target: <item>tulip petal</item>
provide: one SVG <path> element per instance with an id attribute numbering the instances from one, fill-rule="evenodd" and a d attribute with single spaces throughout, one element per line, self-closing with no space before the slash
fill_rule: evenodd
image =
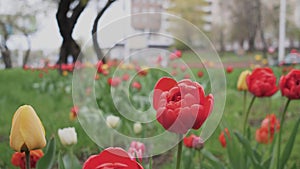
<path id="1" fill-rule="evenodd" d="M 15 113 L 12 120 L 12 124 L 10 136 L 10 147 L 16 151 L 21 152 L 21 149 L 24 144 L 24 140 L 20 132 L 20 118 L 19 118 L 22 108 L 21 106 Z"/>
<path id="2" fill-rule="evenodd" d="M 161 78 L 156 84 L 154 88 L 153 99 L 153 106 L 155 110 L 160 106 L 158 106 L 159 102 L 160 96 L 162 92 L 167 91 L 176 86 L 177 86 L 177 82 L 174 79 L 165 77 L 163 78 Z"/>
<path id="3" fill-rule="evenodd" d="M 20 132 L 28 149 L 28 150 L 32 150 L 41 148 L 45 147 L 46 143 L 45 134 L 44 128 L 39 118 L 32 107 L 30 106 L 25 105 L 21 112 L 19 116 L 20 122 Z"/>

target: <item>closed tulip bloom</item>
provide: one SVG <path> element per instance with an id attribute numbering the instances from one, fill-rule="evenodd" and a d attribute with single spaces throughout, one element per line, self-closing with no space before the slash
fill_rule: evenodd
<path id="1" fill-rule="evenodd" d="M 282 76 L 280 79 L 280 80 L 279 84 L 282 95 L 290 99 L 300 99 L 300 70 L 299 70 L 293 69 L 295 70 L 291 70 L 286 76 Z"/>
<path id="2" fill-rule="evenodd" d="M 142 126 L 141 123 L 134 123 L 133 128 L 135 134 L 139 134 L 142 130 Z"/>
<path id="3" fill-rule="evenodd" d="M 267 127 L 262 127 L 258 129 L 257 128 L 255 136 L 256 140 L 258 143 L 267 144 L 272 142 L 273 140 L 273 136 L 274 136 Z"/>
<path id="4" fill-rule="evenodd" d="M 107 116 L 106 121 L 107 126 L 111 128 L 116 128 L 120 122 L 120 118 L 116 116 L 112 115 L 108 115 L 110 116 Z"/>
<path id="5" fill-rule="evenodd" d="M 246 81 L 246 77 L 251 74 L 251 71 L 247 70 L 246 70 L 242 72 L 241 73 L 239 77 L 237 85 L 237 89 L 240 91 L 247 91 L 248 89 L 247 83 Z"/>
<path id="6" fill-rule="evenodd" d="M 280 130 L 280 121 L 277 119 L 275 114 L 269 114 L 271 115 L 267 115 L 265 119 L 262 121 L 261 126 L 262 128 L 266 128 L 270 130 L 271 135 L 274 135 L 274 133 Z"/>
<path id="7" fill-rule="evenodd" d="M 224 132 L 223 130 L 219 136 L 219 140 L 223 148 L 224 147 L 225 149 L 226 145 L 226 137 L 227 136 L 229 140 L 230 138 L 230 134 L 228 129 L 226 128 L 225 127 Z M 224 135 L 226 134 L 226 136 Z"/>
<path id="8" fill-rule="evenodd" d="M 10 147 L 16 151 L 21 152 L 26 150 L 27 151 L 44 148 L 46 144 L 45 133 L 45 131 L 43 126 L 39 118 L 34 110 L 31 106 L 27 105 L 22 105 L 24 106 L 19 107 L 17 111 L 15 113 L 12 120 L 12 124 L 10 136 Z"/>
<path id="9" fill-rule="evenodd" d="M 276 93 L 278 91 L 278 87 L 276 85 L 276 77 L 273 72 L 272 69 L 267 67 L 268 68 L 257 68 L 250 74 L 252 75 L 248 75 L 246 79 L 249 92 L 250 92 L 257 97 L 269 97 Z"/>
<path id="10" fill-rule="evenodd" d="M 60 129 L 58 131 L 58 135 L 60 140 L 62 144 L 66 146 L 71 145 L 73 145 L 77 143 L 77 134 L 74 127 L 70 127 L 66 128 Z"/>

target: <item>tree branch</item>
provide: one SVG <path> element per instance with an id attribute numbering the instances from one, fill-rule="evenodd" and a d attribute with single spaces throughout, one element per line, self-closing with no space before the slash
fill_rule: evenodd
<path id="1" fill-rule="evenodd" d="M 100 60 L 104 58 L 103 54 L 100 47 L 99 48 L 99 44 L 97 38 L 97 33 L 98 23 L 100 19 L 103 16 L 104 12 L 117 0 L 108 0 L 106 4 L 103 8 L 97 15 L 94 21 L 93 27 L 92 30 L 92 36 L 94 49 L 96 53 L 98 60 Z M 105 60 L 104 61 L 105 63 Z"/>

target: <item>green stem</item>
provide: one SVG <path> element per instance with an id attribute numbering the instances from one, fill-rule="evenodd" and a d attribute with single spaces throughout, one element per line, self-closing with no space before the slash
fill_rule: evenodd
<path id="1" fill-rule="evenodd" d="M 30 151 L 29 150 L 25 150 L 26 166 L 26 169 L 30 169 Z"/>
<path id="2" fill-rule="evenodd" d="M 179 135 L 180 142 L 178 144 L 177 156 L 176 169 L 180 169 L 181 156 L 182 152 L 182 148 L 183 144 L 182 135 Z"/>
<path id="3" fill-rule="evenodd" d="M 256 96 L 253 96 L 249 106 L 247 110 L 244 123 L 243 131 L 244 137 L 246 134 L 246 128 L 248 121 L 248 117 L 251 109 L 255 100 Z"/>
<path id="4" fill-rule="evenodd" d="M 200 169 L 202 169 L 202 165 L 203 159 L 202 161 L 201 151 L 200 150 L 198 151 L 199 155 L 199 159 Z"/>
<path id="5" fill-rule="evenodd" d="M 73 152 L 73 147 L 72 145 L 69 149 L 69 153 L 71 160 L 71 168 L 73 168 L 74 161 Z"/>
<path id="6" fill-rule="evenodd" d="M 285 115 L 286 113 L 291 100 L 289 99 L 288 99 L 284 108 L 284 110 L 282 114 L 281 113 L 280 125 L 280 129 L 278 137 L 277 148 L 277 169 L 281 168 L 280 167 L 280 150 L 281 140 L 283 127 Z"/>
<path id="7" fill-rule="evenodd" d="M 246 109 L 247 95 L 247 91 L 244 91 L 243 104 L 243 114 L 246 114 Z"/>

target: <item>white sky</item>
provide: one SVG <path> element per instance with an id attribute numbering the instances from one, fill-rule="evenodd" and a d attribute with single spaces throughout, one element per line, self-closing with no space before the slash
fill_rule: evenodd
<path id="1" fill-rule="evenodd" d="M 59 48 L 61 44 L 62 39 L 60 35 L 55 16 L 57 8 L 53 7 L 47 12 L 47 16 L 37 20 L 39 27 L 38 31 L 31 36 L 31 40 L 32 50 L 54 50 Z M 88 4 L 88 5 L 81 15 L 75 27 L 73 34 L 74 39 L 78 40 L 82 43 L 85 43 L 91 39 L 91 32 L 94 19 L 97 14 L 96 3 L 95 5 L 93 2 Z M 124 10 L 122 10 L 124 1 L 116 1 L 107 11 L 101 19 L 98 29 L 102 27 L 113 20 L 117 19 L 124 16 Z M 12 11 L 23 8 L 17 2 L 23 0 L 0 0 L 0 14 L 8 14 Z M 8 45 L 11 49 L 15 48 L 22 49 L 26 49 L 27 45 L 26 41 L 24 37 L 12 37 L 8 43 Z M 40 1 L 36 0 L 34 1 Z"/>

